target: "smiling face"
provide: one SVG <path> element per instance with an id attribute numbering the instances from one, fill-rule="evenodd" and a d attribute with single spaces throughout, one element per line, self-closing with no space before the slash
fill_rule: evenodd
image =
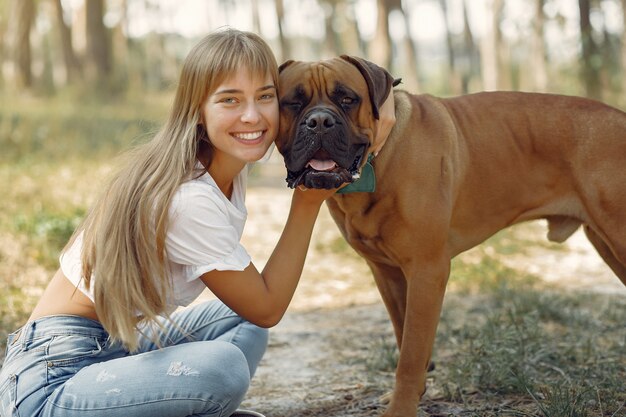
<path id="1" fill-rule="evenodd" d="M 221 165 L 228 164 L 242 168 L 246 163 L 257 161 L 263 157 L 274 140 L 277 133 L 279 117 L 277 94 L 272 76 L 268 73 L 263 76 L 252 74 L 246 69 L 241 69 L 232 76 L 224 80 L 207 99 L 203 107 L 203 120 L 210 141 L 213 146 L 211 165 Z"/>

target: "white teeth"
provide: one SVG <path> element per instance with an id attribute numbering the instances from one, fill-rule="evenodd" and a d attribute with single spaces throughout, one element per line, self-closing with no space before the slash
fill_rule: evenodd
<path id="1" fill-rule="evenodd" d="M 257 139 L 261 136 L 263 132 L 261 131 L 257 131 L 259 132 L 239 133 L 234 134 L 234 136 L 240 139 L 247 140 L 253 140 Z"/>

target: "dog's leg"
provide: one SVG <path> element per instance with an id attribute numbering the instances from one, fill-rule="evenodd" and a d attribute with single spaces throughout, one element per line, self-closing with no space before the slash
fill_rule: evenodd
<path id="1" fill-rule="evenodd" d="M 371 270 L 378 288 L 391 320 L 399 350 L 401 345 L 406 307 L 407 286 L 404 274 L 400 268 L 385 264 L 368 261 Z"/>
<path id="2" fill-rule="evenodd" d="M 622 282 L 626 285 L 626 266 L 618 260 L 609 246 L 589 225 L 585 225 L 584 230 L 586 235 L 599 254 L 607 264 L 614 272 Z"/>
<path id="3" fill-rule="evenodd" d="M 404 323 L 403 335 L 396 377 L 396 384 L 390 405 L 383 417 L 411 417 L 416 415 L 418 402 L 425 391 L 426 375 L 428 368 L 438 324 L 448 276 L 450 269 L 450 260 L 448 256 L 441 256 L 438 260 L 413 264 L 410 271 L 406 269 L 407 281 L 407 305 Z"/>

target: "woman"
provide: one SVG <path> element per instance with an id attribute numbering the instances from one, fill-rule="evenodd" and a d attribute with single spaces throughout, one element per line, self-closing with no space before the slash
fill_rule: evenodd
<path id="1" fill-rule="evenodd" d="M 262 158 L 274 140 L 278 129 L 277 66 L 271 50 L 259 36 L 234 29 L 210 34 L 192 49 L 184 63 L 172 110 L 164 127 L 152 140 L 136 149 L 107 187 L 63 251 L 58 269 L 25 326 L 8 336 L 6 361 L 0 374 L 0 411 L 3 416 L 230 416 L 241 402 L 267 345 L 267 328 L 277 324 L 286 310 L 299 281 L 314 224 L 321 205 L 335 190 L 295 190 L 284 231 L 262 273 L 256 270 L 240 241 L 247 213 L 244 205 L 247 165 Z M 377 147 L 381 146 L 394 121 L 392 99 L 385 106 Z M 219 299 L 172 313 L 178 306 L 189 305 L 207 286 Z"/>

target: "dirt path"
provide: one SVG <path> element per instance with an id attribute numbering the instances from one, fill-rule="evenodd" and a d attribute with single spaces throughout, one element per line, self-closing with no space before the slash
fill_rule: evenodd
<path id="1" fill-rule="evenodd" d="M 391 326 L 368 269 L 364 262 L 344 243 L 325 207 L 316 226 L 303 278 L 288 312 L 281 323 L 271 330 L 269 350 L 260 365 L 244 405 L 264 413 L 269 417 L 322 416 L 344 417 L 378 415 L 381 408 L 379 396 L 390 390 L 393 382 L 393 373 L 377 373 L 367 369 L 365 358 L 382 337 L 391 337 Z M 626 290 L 604 263 L 579 231 L 567 242 L 563 250 L 550 250 L 540 244 L 506 257 L 507 266 L 542 276 L 550 283 L 560 285 L 567 289 L 626 294 Z M 290 191 L 282 188 L 270 187 L 253 187 L 248 194 L 249 218 L 243 241 L 258 268 L 262 268 L 278 238 L 289 206 Z M 523 228 L 524 239 L 545 241 L 545 232 L 540 225 Z M 470 251 L 461 256 L 478 256 L 476 252 Z"/>

